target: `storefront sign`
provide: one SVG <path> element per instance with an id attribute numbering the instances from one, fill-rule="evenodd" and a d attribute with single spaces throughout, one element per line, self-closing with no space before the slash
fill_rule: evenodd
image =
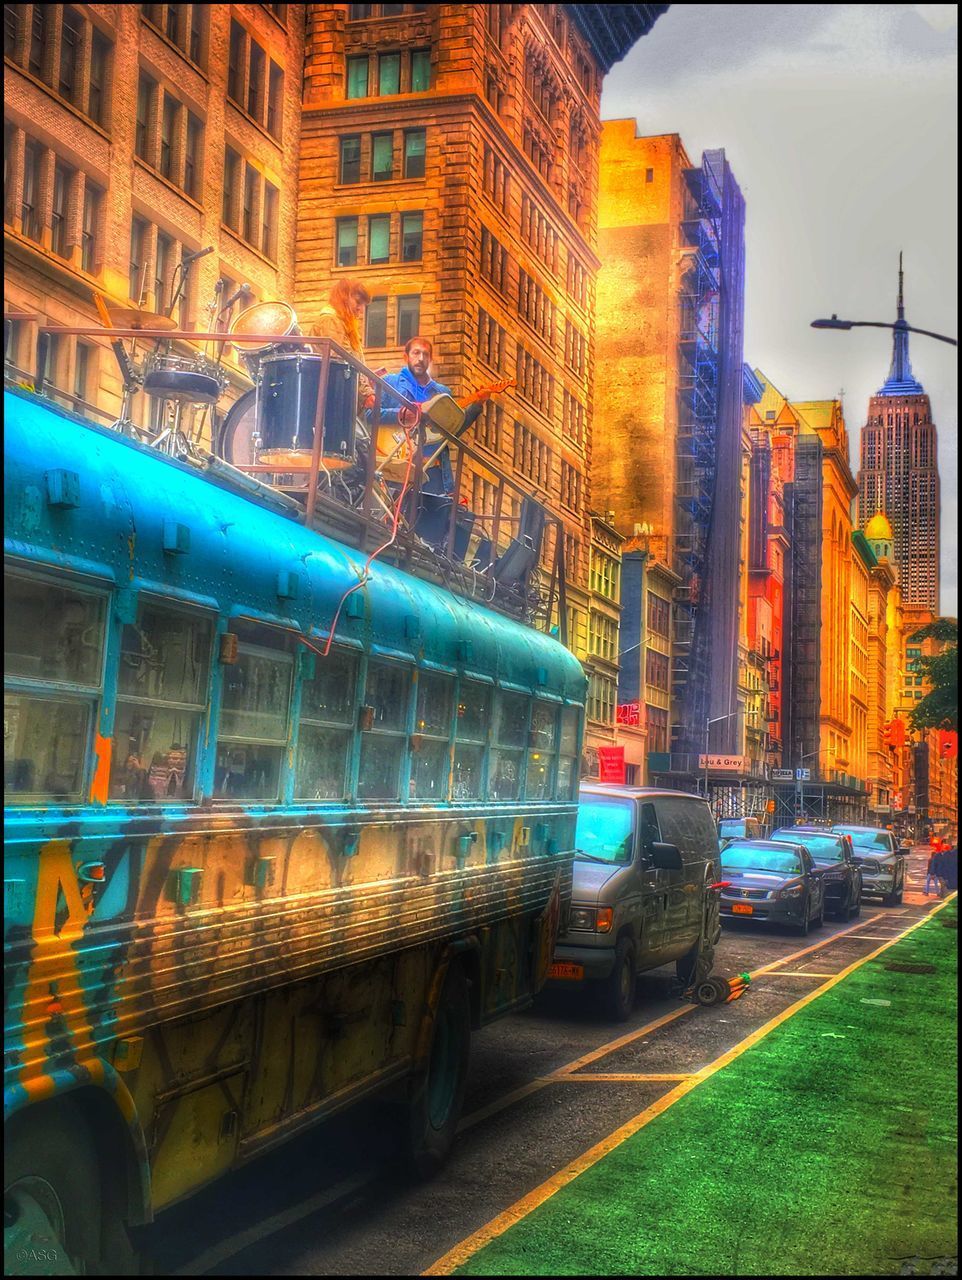
<path id="1" fill-rule="evenodd" d="M 632 726 L 638 726 L 640 723 L 640 707 L 638 701 L 617 705 L 617 723 L 621 725 Z"/>
<path id="2" fill-rule="evenodd" d="M 793 770 L 781 768 L 772 768 L 770 775 L 772 781 L 785 781 L 789 782 L 794 781 L 794 775 Z"/>
<path id="3" fill-rule="evenodd" d="M 624 784 L 626 775 L 625 766 L 625 748 L 621 746 L 599 746 L 598 750 L 599 770 L 599 780 L 604 783 L 617 783 Z"/>
<path id="4" fill-rule="evenodd" d="M 699 755 L 699 768 L 720 771 L 745 772 L 745 757 L 741 756 L 721 755 Z"/>

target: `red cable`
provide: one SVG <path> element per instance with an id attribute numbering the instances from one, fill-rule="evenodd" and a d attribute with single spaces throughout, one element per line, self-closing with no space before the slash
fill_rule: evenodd
<path id="1" fill-rule="evenodd" d="M 340 599 L 332 622 L 330 634 L 322 654 L 323 658 L 328 656 L 333 643 L 341 611 L 348 597 L 368 580 L 370 567 L 376 557 L 394 543 L 399 526 L 402 504 L 408 488 L 414 459 L 415 447 L 412 440 L 412 433 L 415 428 L 405 429 L 409 453 L 406 472 L 402 486 L 395 508 L 391 536 L 386 543 L 372 551 L 365 564 L 358 582 L 347 589 Z"/>

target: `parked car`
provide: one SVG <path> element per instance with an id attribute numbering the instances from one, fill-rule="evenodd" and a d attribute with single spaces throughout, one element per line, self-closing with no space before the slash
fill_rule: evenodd
<path id="1" fill-rule="evenodd" d="M 721 851 L 722 885 L 719 911 L 722 920 L 736 918 L 790 925 L 805 937 L 811 927 L 820 928 L 824 923 L 825 899 L 824 879 L 817 869 L 813 858 L 804 845 L 787 840 L 735 840 Z"/>
<path id="2" fill-rule="evenodd" d="M 886 829 L 838 824 L 832 830 L 847 836 L 852 840 L 855 858 L 861 870 L 864 894 L 881 897 L 885 905 L 897 905 L 902 903 L 906 876 L 907 855 L 910 850 L 899 845 L 893 832 Z"/>
<path id="3" fill-rule="evenodd" d="M 739 818 L 729 818 L 721 819 L 719 823 L 719 841 L 722 846 L 726 842 L 736 839 L 765 839 L 764 827 L 761 821 L 753 816 Z"/>
<path id="4" fill-rule="evenodd" d="M 554 984 L 592 984 L 612 1019 L 625 1020 L 633 1007 L 637 975 L 673 961 L 679 978 L 686 982 L 709 976 L 720 931 L 717 894 L 709 888 L 718 878 L 718 838 L 708 802 L 692 794 L 645 787 L 625 787 L 592 783 L 581 785 L 571 908 L 566 932 L 558 939 L 548 980 Z"/>
<path id="5" fill-rule="evenodd" d="M 772 833 L 772 840 L 790 840 L 804 845 L 815 861 L 817 874 L 822 876 L 825 886 L 825 911 L 841 918 L 857 918 L 861 913 L 862 883 L 861 873 L 855 858 L 851 840 L 843 834 L 833 832 L 822 827 L 800 825 L 789 828 L 782 828 Z"/>

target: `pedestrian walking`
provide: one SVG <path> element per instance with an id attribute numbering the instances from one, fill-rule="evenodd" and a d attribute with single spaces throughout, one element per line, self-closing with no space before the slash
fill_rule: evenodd
<path id="1" fill-rule="evenodd" d="M 927 897 L 933 892 L 937 893 L 939 886 L 939 879 L 936 864 L 937 859 L 942 857 L 941 852 L 933 850 L 927 864 L 924 892 Z"/>

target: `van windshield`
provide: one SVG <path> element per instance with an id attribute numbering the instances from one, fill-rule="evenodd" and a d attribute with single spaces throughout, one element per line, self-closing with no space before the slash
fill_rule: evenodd
<path id="1" fill-rule="evenodd" d="M 631 862 L 633 846 L 634 806 L 630 800 L 582 797 L 579 805 L 575 844 L 576 857 L 591 861 L 623 865 Z"/>

